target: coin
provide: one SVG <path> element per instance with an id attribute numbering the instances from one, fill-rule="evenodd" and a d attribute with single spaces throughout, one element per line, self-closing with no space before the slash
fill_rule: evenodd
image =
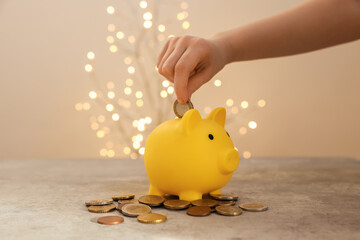
<path id="1" fill-rule="evenodd" d="M 120 212 L 122 212 L 122 207 L 127 204 L 131 204 L 128 202 L 124 202 L 126 203 L 122 203 L 118 204 L 119 205 L 115 208 Z"/>
<path id="2" fill-rule="evenodd" d="M 157 213 L 146 213 L 148 214 L 143 214 L 138 216 L 137 219 L 139 222 L 144 223 L 150 223 L 154 224 L 157 223 L 161 223 L 165 221 L 166 221 L 167 218 L 166 215 L 161 214 Z"/>
<path id="3" fill-rule="evenodd" d="M 121 211 L 124 215 L 132 217 L 134 217 L 138 216 L 142 214 L 149 213 L 151 212 L 151 208 L 149 206 L 142 204 L 134 204 L 128 203 L 130 204 L 124 204 L 126 205 L 122 206 Z"/>
<path id="4" fill-rule="evenodd" d="M 138 199 L 129 199 L 127 200 L 119 200 L 118 202 L 119 204 L 126 203 L 139 203 Z"/>
<path id="5" fill-rule="evenodd" d="M 217 200 L 237 200 L 238 198 L 238 196 L 233 194 L 210 194 L 211 197 Z"/>
<path id="6" fill-rule="evenodd" d="M 239 207 L 243 209 L 243 210 L 256 212 L 263 211 L 267 210 L 268 208 L 267 206 L 262 204 L 256 203 L 243 203 L 245 204 L 240 204 Z"/>
<path id="7" fill-rule="evenodd" d="M 179 103 L 176 99 L 173 105 L 173 109 L 176 116 L 180 118 L 182 118 L 185 113 L 189 110 L 194 108 L 192 103 L 189 98 L 189 100 L 184 104 L 179 104 Z"/>
<path id="8" fill-rule="evenodd" d="M 124 200 L 132 199 L 136 196 L 133 194 L 124 194 L 122 195 L 116 195 L 111 198 L 115 201 L 122 200 Z"/>
<path id="9" fill-rule="evenodd" d="M 101 224 L 110 225 L 114 225 L 119 224 L 123 222 L 124 222 L 124 218 L 119 216 L 104 216 L 106 217 L 101 217 L 97 219 L 97 222 Z"/>
<path id="10" fill-rule="evenodd" d="M 94 200 L 86 201 L 85 204 L 87 206 L 100 206 L 107 205 L 113 203 L 113 200 L 111 199 L 102 199 L 98 200 Z"/>
<path id="11" fill-rule="evenodd" d="M 220 215 L 231 216 L 236 216 L 241 214 L 242 213 L 242 209 L 238 207 L 234 206 L 217 206 L 215 209 L 217 213 L 222 214 Z"/>
<path id="12" fill-rule="evenodd" d="M 218 206 L 233 206 L 237 203 L 235 201 L 218 201 Z"/>
<path id="13" fill-rule="evenodd" d="M 194 206 L 196 207 L 191 207 L 187 209 L 187 214 L 193 216 L 206 216 L 210 214 L 211 212 L 211 208 L 207 206 Z"/>
<path id="14" fill-rule="evenodd" d="M 179 199 L 180 198 L 176 195 L 165 194 L 164 196 L 165 200 Z"/>
<path id="15" fill-rule="evenodd" d="M 213 199 L 200 199 L 198 200 L 192 201 L 191 204 L 195 206 L 204 206 L 213 207 L 217 205 L 218 203 L 219 202 Z"/>
<path id="16" fill-rule="evenodd" d="M 168 200 L 164 202 L 164 207 L 168 209 L 174 210 L 178 210 L 185 209 L 189 207 L 191 203 L 189 201 L 183 200 L 171 199 L 173 200 Z"/>
<path id="17" fill-rule="evenodd" d="M 163 197 L 156 195 L 144 195 L 146 196 L 142 196 L 139 198 L 139 202 L 150 206 L 159 206 L 163 203 L 165 199 Z"/>
<path id="18" fill-rule="evenodd" d="M 88 211 L 96 213 L 104 213 L 109 212 L 115 209 L 116 208 L 114 204 L 109 204 L 111 205 L 97 206 L 90 206 L 88 207 Z"/>

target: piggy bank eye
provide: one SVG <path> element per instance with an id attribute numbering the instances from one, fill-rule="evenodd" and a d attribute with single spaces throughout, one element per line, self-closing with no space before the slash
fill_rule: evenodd
<path id="1" fill-rule="evenodd" d="M 208 135 L 208 136 L 210 140 L 213 140 L 214 138 L 215 137 L 211 134 Z"/>
<path id="2" fill-rule="evenodd" d="M 229 133 L 226 131 L 227 135 L 230 137 Z"/>

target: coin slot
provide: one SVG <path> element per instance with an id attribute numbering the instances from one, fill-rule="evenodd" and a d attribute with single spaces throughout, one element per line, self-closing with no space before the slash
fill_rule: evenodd
<path id="1" fill-rule="evenodd" d="M 227 135 L 230 137 L 229 133 L 226 131 Z"/>
<path id="2" fill-rule="evenodd" d="M 214 138 L 215 137 L 211 134 L 208 135 L 208 136 L 210 140 L 213 140 Z"/>

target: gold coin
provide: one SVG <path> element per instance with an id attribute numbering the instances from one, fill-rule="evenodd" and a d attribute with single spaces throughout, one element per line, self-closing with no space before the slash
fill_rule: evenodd
<path id="1" fill-rule="evenodd" d="M 191 203 L 189 201 L 183 200 L 171 199 L 173 200 L 168 200 L 164 202 L 164 207 L 168 209 L 174 210 L 178 210 L 185 209 L 189 207 Z"/>
<path id="2" fill-rule="evenodd" d="M 245 204 L 240 204 L 239 207 L 243 209 L 243 210 L 257 212 L 264 211 L 268 209 L 269 208 L 265 205 L 257 203 L 243 203 Z"/>
<path id="3" fill-rule="evenodd" d="M 140 216 L 138 215 L 149 213 L 151 212 L 151 208 L 149 206 L 142 204 L 133 204 L 129 203 L 122 206 L 121 211 L 124 215 L 132 217 Z"/>
<path id="4" fill-rule="evenodd" d="M 187 209 L 187 214 L 193 216 L 205 216 L 209 215 L 212 211 L 210 207 L 206 206 L 194 206 L 196 207 L 191 207 Z"/>
<path id="5" fill-rule="evenodd" d="M 109 204 L 111 205 L 97 206 L 90 206 L 88 207 L 88 211 L 96 213 L 104 213 L 112 211 L 116 208 L 114 204 Z"/>
<path id="6" fill-rule="evenodd" d="M 218 206 L 233 206 L 237 203 L 235 201 L 218 201 Z"/>
<path id="7" fill-rule="evenodd" d="M 198 200 L 192 201 L 191 204 L 195 206 L 204 206 L 213 207 L 217 205 L 218 205 L 218 201 L 217 201 L 213 199 L 200 199 Z"/>
<path id="8" fill-rule="evenodd" d="M 113 203 L 113 200 L 109 199 L 102 199 L 98 200 L 94 200 L 86 201 L 85 204 L 87 206 L 98 206 L 107 205 Z"/>
<path id="9" fill-rule="evenodd" d="M 238 196 L 233 194 L 210 194 L 211 197 L 217 200 L 236 200 L 234 201 L 238 200 Z"/>
<path id="10" fill-rule="evenodd" d="M 146 196 L 142 196 L 139 198 L 139 202 L 150 206 L 159 206 L 163 203 L 165 199 L 163 197 L 156 195 L 144 195 Z"/>
<path id="11" fill-rule="evenodd" d="M 217 213 L 222 214 L 220 215 L 231 216 L 236 216 L 241 214 L 242 213 L 242 209 L 238 207 L 234 206 L 217 206 L 215 209 Z"/>
<path id="12" fill-rule="evenodd" d="M 176 99 L 173 105 L 173 109 L 176 116 L 180 118 L 182 118 L 185 113 L 189 110 L 194 108 L 192 103 L 189 98 L 189 100 L 184 104 L 180 104 Z"/>
<path id="13" fill-rule="evenodd" d="M 123 222 L 124 222 L 124 218 L 123 218 L 119 216 L 104 216 L 106 217 L 101 217 L 97 219 L 97 222 L 101 224 L 110 225 L 114 225 L 119 224 Z"/>
<path id="14" fill-rule="evenodd" d="M 132 199 L 136 196 L 133 194 L 125 194 L 121 195 L 116 195 L 111 198 L 115 201 L 122 200 L 127 200 Z"/>
<path id="15" fill-rule="evenodd" d="M 126 203 L 139 203 L 138 199 L 129 199 L 127 200 L 119 200 L 118 202 L 119 204 Z"/>
<path id="16" fill-rule="evenodd" d="M 161 223 L 165 221 L 166 221 L 167 218 L 166 215 L 161 214 L 157 213 L 146 213 L 148 214 L 143 214 L 138 216 L 137 219 L 139 222 L 144 223 L 153 223 L 151 224 Z"/>

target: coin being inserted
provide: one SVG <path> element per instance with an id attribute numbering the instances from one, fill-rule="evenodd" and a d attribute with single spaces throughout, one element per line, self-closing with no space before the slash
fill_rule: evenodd
<path id="1" fill-rule="evenodd" d="M 194 108 L 193 104 L 192 103 L 189 98 L 189 100 L 184 104 L 180 104 L 176 99 L 173 105 L 173 109 L 176 116 L 180 118 L 182 118 L 185 113 L 189 110 Z"/>

